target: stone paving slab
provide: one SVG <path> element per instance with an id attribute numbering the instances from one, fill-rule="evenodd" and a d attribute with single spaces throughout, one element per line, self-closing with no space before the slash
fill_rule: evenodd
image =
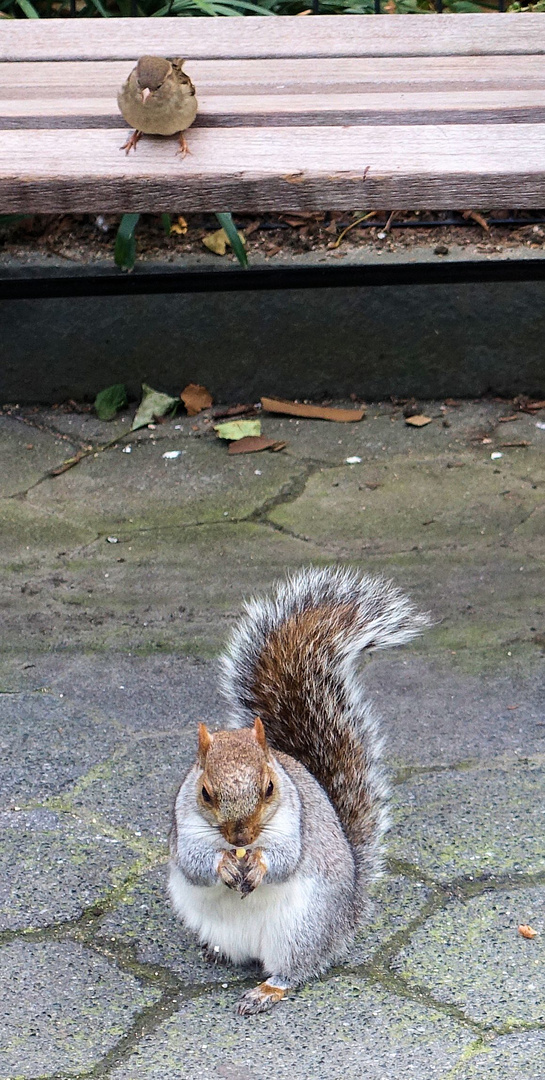
<path id="1" fill-rule="evenodd" d="M 541 452 L 530 448 L 511 449 L 509 457 L 496 464 L 486 446 L 469 458 L 467 451 L 457 457 L 437 454 L 424 461 L 421 454 L 389 455 L 384 461 L 320 469 L 309 479 L 304 493 L 296 502 L 279 505 L 271 511 L 270 520 L 319 544 L 357 543 L 360 551 L 393 552 L 410 551 L 416 542 L 420 550 L 431 550 L 454 543 L 461 547 L 471 544 L 481 545 L 491 538 L 496 545 L 513 533 L 542 502 L 545 466 Z M 389 530 L 383 529 L 387 517 Z"/>
<path id="2" fill-rule="evenodd" d="M 175 663 L 179 652 L 199 656 L 216 655 L 241 608 L 242 598 L 263 589 L 263 584 L 282 576 L 286 568 L 326 561 L 319 549 L 255 523 L 230 523 L 225 524 L 167 529 L 159 525 L 148 530 L 116 529 L 117 544 L 107 543 L 107 534 L 87 533 L 89 542 L 71 549 L 69 542 L 62 546 L 58 537 L 50 549 L 49 564 L 36 570 L 25 558 L 7 567 L 3 616 L 10 651 L 22 652 L 29 643 L 36 650 L 138 651 L 144 654 L 174 653 Z"/>
<path id="3" fill-rule="evenodd" d="M 107 897 L 118 880 L 125 878 L 137 860 L 135 852 L 130 850 L 109 830 L 103 831 L 95 819 L 83 820 L 72 815 L 56 813 L 46 808 L 29 811 L 0 811 L 0 930 L 37 928 L 80 918 L 86 908 Z"/>
<path id="4" fill-rule="evenodd" d="M 103 716 L 95 719 L 92 712 L 81 703 L 73 705 L 62 696 L 46 692 L 37 691 L 33 693 L 0 693 L 0 747 L 3 765 L 0 775 L 0 793 L 3 808 L 10 809 L 14 804 L 27 802 L 31 799 L 43 800 L 52 795 L 59 795 L 90 769 L 111 755 L 116 745 L 121 741 L 122 735 L 115 725 L 106 722 Z M 27 671 L 28 676 L 34 677 L 34 670 L 31 666 Z"/>
<path id="5" fill-rule="evenodd" d="M 63 460 L 74 452 L 74 445 L 60 434 L 38 429 L 12 417 L 0 415 L 0 459 L 2 463 L 2 471 L 0 475 L 0 497 L 11 496 L 28 490 L 49 470 L 59 466 Z"/>
<path id="6" fill-rule="evenodd" d="M 473 877 L 545 873 L 545 846 L 543 842 L 543 793 L 545 789 L 545 775 L 543 762 L 522 759 L 509 764 L 436 772 L 430 775 L 416 775 L 394 789 L 392 807 L 395 823 L 389 842 L 389 852 L 393 857 L 413 863 L 435 880 L 444 882 L 463 876 Z"/>
<path id="7" fill-rule="evenodd" d="M 192 730 L 189 737 L 183 740 L 178 733 L 160 737 L 142 736 L 108 760 L 100 770 L 95 770 L 86 782 L 80 784 L 71 801 L 75 809 L 84 808 L 89 812 L 94 811 L 115 825 L 124 827 L 150 839 L 164 843 L 170 826 L 171 812 L 176 792 L 182 778 L 194 762 L 196 755 L 196 731 Z"/>
<path id="8" fill-rule="evenodd" d="M 489 1025 L 508 1025 L 524 1027 L 545 1021 L 545 890 L 544 886 L 486 893 L 465 903 L 457 901 L 431 916 L 396 957 L 394 967 L 412 987 L 425 987 L 438 1000 L 457 1005 L 473 1020 Z M 533 940 L 522 938 L 517 929 L 519 924 L 530 925 L 538 934 Z"/>
<path id="9" fill-rule="evenodd" d="M 214 1078 L 229 1075 L 224 1066 L 235 1070 L 234 1075 L 246 1078 L 268 1076 L 305 1080 L 324 1075 L 334 1080 L 365 1074 L 366 1080 L 383 1080 L 384 1076 L 400 1078 L 413 1075 L 420 1080 L 442 1080 L 473 1040 L 470 1033 L 444 1014 L 401 999 L 379 988 L 366 986 L 359 977 L 338 975 L 298 993 L 286 1008 L 246 1022 L 233 1016 L 237 990 L 216 990 L 188 1001 L 178 1013 L 141 1041 L 137 1051 L 111 1073 L 112 1080 L 130 1080 L 136 1075 L 152 1080 L 192 1080 L 197 1076 Z"/>
<path id="10" fill-rule="evenodd" d="M 180 450 L 180 458 L 164 460 L 165 445 L 163 440 L 137 441 L 129 447 L 116 446 L 108 452 L 86 457 L 75 471 L 71 469 L 59 477 L 46 479 L 29 493 L 29 505 L 71 518 L 75 517 L 82 523 L 92 523 L 105 535 L 121 527 L 139 529 L 175 526 L 222 521 L 224 517 L 238 520 L 247 516 L 276 494 L 280 486 L 303 471 L 282 454 L 240 455 L 242 461 L 229 457 L 223 439 L 191 440 L 178 433 L 179 437 L 168 439 L 168 452 Z"/>
<path id="11" fill-rule="evenodd" d="M 10 1077 L 30 1077 L 89 1069 L 116 1044 L 136 1013 L 159 999 L 160 990 L 141 986 L 136 979 L 114 967 L 105 959 L 77 943 L 66 942 L 18 940 L 3 946 L 0 970 L 0 988 L 2 1003 L 0 1019 L 0 1077 L 5 1080 Z"/>
<path id="12" fill-rule="evenodd" d="M 543 1063 L 545 1059 L 545 1033 L 531 1030 L 524 1033 L 501 1037 L 480 1048 L 454 1074 L 456 1080 L 504 1080 L 508 1077 L 518 1080 L 542 1080 L 544 1070 Z"/>

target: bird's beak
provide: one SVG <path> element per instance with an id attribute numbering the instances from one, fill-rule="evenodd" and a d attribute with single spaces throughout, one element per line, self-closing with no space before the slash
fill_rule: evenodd
<path id="1" fill-rule="evenodd" d="M 141 94 L 142 102 L 145 103 L 151 92 L 149 88 L 145 87 L 147 88 L 142 89 Z"/>

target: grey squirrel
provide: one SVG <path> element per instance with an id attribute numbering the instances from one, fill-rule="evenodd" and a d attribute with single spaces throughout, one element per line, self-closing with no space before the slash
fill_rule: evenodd
<path id="1" fill-rule="evenodd" d="M 381 739 L 371 707 L 362 696 L 355 665 L 362 652 L 401 644 L 418 635 L 430 620 L 390 583 L 343 569 L 310 569 L 297 573 L 278 586 L 274 598 L 251 600 L 223 658 L 223 689 L 229 708 L 220 731 L 212 733 L 199 724 L 198 759 L 183 781 L 176 797 L 170 841 L 169 895 L 175 911 L 212 955 L 238 963 L 259 960 L 266 980 L 243 995 L 237 1007 L 240 1014 L 263 1012 L 285 996 L 288 990 L 308 981 L 345 953 L 368 906 L 368 886 L 380 870 L 382 836 L 387 826 L 387 787 L 380 763 Z"/>

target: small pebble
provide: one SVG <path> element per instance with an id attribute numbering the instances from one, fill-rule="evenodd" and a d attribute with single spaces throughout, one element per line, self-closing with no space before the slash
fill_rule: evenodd
<path id="1" fill-rule="evenodd" d="M 122 449 L 123 454 L 124 453 L 131 453 L 132 451 L 132 447 L 128 446 L 127 446 Z"/>
<path id="2" fill-rule="evenodd" d="M 182 451 L 178 450 L 168 451 L 163 453 L 162 457 L 169 460 L 176 459 L 181 455 Z"/>
<path id="3" fill-rule="evenodd" d="M 449 247 L 443 242 L 439 242 L 434 249 L 434 254 L 443 256 L 449 254 Z"/>
<path id="4" fill-rule="evenodd" d="M 503 457 L 503 454 L 500 452 L 494 452 L 490 455 L 492 460 L 496 460 Z"/>
<path id="5" fill-rule="evenodd" d="M 361 457 L 357 456 L 352 456 L 345 459 L 347 464 L 352 464 L 361 463 Z"/>

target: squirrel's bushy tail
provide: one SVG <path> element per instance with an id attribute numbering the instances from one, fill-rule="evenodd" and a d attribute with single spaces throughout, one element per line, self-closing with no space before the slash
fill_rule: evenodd
<path id="1" fill-rule="evenodd" d="M 223 661 L 223 689 L 230 705 L 232 722 L 237 726 L 251 725 L 256 715 L 261 716 L 271 747 L 299 760 L 324 787 L 338 814 L 347 837 L 356 851 L 358 868 L 365 881 L 377 871 L 381 837 L 387 825 L 385 802 L 387 791 L 379 761 L 381 742 L 371 708 L 362 695 L 356 668 L 361 652 L 402 644 L 418 634 L 430 622 L 396 587 L 381 578 L 363 576 L 346 569 L 310 569 L 297 573 L 278 586 L 272 598 L 254 599 L 246 605 L 246 613 L 235 632 Z"/>

